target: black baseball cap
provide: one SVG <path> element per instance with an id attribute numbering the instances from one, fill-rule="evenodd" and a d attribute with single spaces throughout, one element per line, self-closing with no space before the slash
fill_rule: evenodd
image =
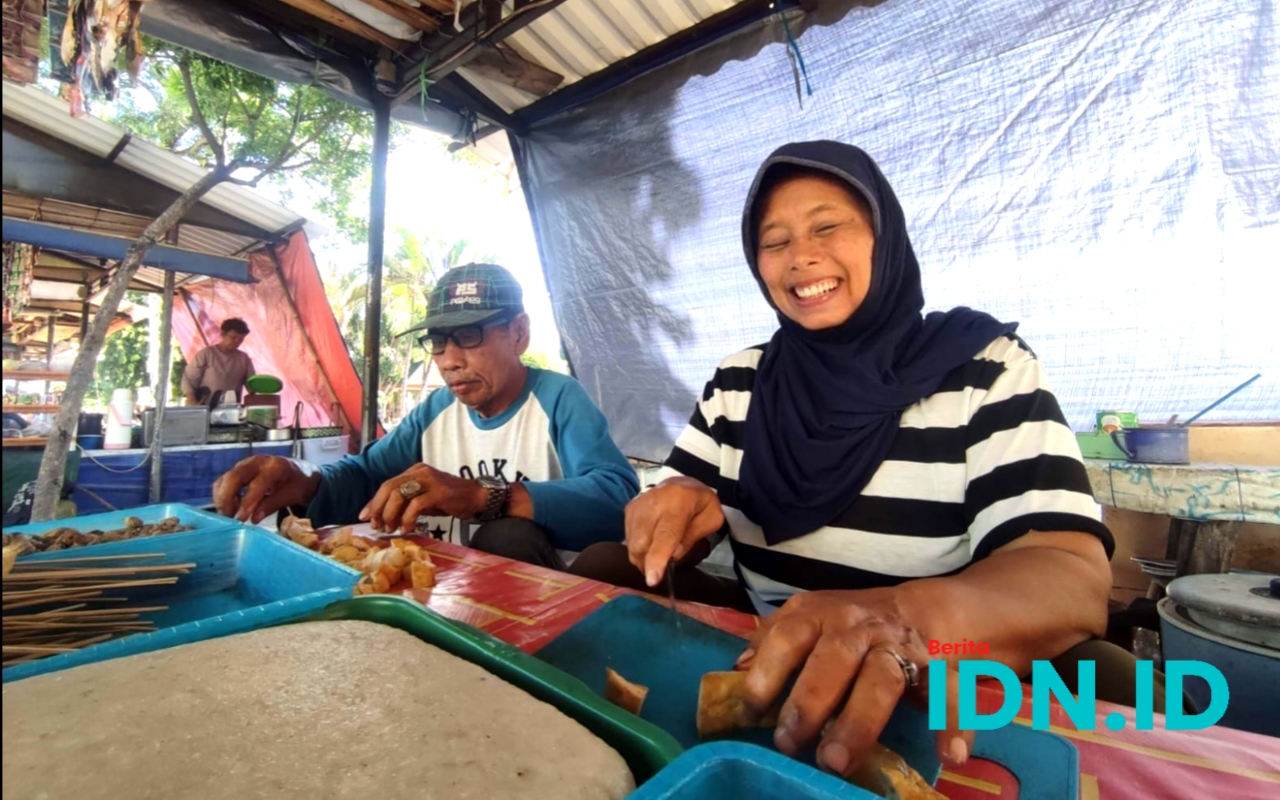
<path id="1" fill-rule="evenodd" d="M 452 269 L 444 275 L 429 295 L 427 317 L 401 334 L 428 330 L 447 330 L 465 326 L 482 324 L 503 315 L 512 317 L 524 311 L 521 285 L 508 270 L 498 264 L 469 264 Z"/>

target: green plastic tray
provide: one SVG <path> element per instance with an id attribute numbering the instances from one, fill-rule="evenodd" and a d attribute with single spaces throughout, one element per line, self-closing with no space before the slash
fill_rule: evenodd
<path id="1" fill-rule="evenodd" d="M 591 690 L 580 680 L 484 632 L 446 619 L 405 598 L 393 596 L 365 596 L 333 603 L 324 610 L 301 621 L 357 620 L 378 623 L 399 629 L 480 667 L 556 708 L 581 724 L 616 750 L 628 764 L 639 786 L 681 755 L 684 749 L 673 737 L 658 727 L 616 707 Z"/>

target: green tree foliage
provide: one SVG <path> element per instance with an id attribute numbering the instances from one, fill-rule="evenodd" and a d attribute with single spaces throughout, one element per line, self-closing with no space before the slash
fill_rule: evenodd
<path id="1" fill-rule="evenodd" d="M 427 297 L 439 277 L 454 267 L 471 262 L 496 260 L 492 255 L 478 251 L 465 239 L 452 240 L 437 233 L 420 234 L 402 227 L 390 231 L 398 245 L 385 257 L 380 338 L 379 390 L 384 412 L 398 418 L 417 398 L 406 398 L 406 381 L 426 358 L 415 336 L 397 336 L 425 317 Z M 363 363 L 367 277 L 363 264 L 325 277 L 326 292 L 352 357 L 359 369 Z"/>
<path id="2" fill-rule="evenodd" d="M 288 181 L 302 179 L 313 189 L 318 209 L 333 219 L 343 233 L 357 242 L 366 238 L 367 221 L 352 209 L 367 187 L 372 143 L 372 115 L 333 98 L 319 88 L 280 83 L 152 38 L 146 42 L 149 55 L 138 82 L 146 95 L 124 92 L 114 110 L 115 121 L 140 135 L 209 169 L 221 163 L 239 162 L 247 171 L 266 172 L 266 179 L 288 196 Z"/>
<path id="3" fill-rule="evenodd" d="M 567 364 L 560 358 L 554 358 L 544 352 L 528 352 L 522 356 L 521 360 L 526 366 L 539 368 L 564 374 L 568 374 Z"/>
<path id="4" fill-rule="evenodd" d="M 149 320 L 132 324 L 107 338 L 102 353 L 97 362 L 89 397 L 95 406 L 104 407 L 109 403 L 112 392 L 117 388 L 136 388 L 152 386 L 153 378 L 148 371 L 148 326 L 153 322 Z M 186 365 L 176 341 L 172 351 L 170 399 L 181 398 L 181 374 Z M 139 292 L 129 292 L 126 299 L 137 308 L 146 304 L 146 295 Z"/>
<path id="5" fill-rule="evenodd" d="M 113 390 L 117 388 L 135 388 L 151 385 L 147 371 L 148 339 L 146 322 L 133 324 L 108 337 L 94 375 L 91 395 L 99 407 L 105 407 L 110 400 Z"/>

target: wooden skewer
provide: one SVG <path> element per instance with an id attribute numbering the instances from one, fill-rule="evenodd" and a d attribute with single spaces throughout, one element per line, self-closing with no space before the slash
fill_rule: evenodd
<path id="1" fill-rule="evenodd" d="M 68 578 L 86 576 L 90 577 L 97 576 L 124 575 L 159 572 L 185 572 L 195 568 L 198 564 L 192 563 L 183 564 L 115 567 L 103 567 L 79 569 L 37 570 L 16 569 L 4 578 L 4 582 L 19 580 L 48 580 L 53 579 L 62 580 Z"/>
<path id="2" fill-rule="evenodd" d="M 94 584 L 83 586 L 69 587 L 74 590 L 87 591 L 92 589 L 99 590 L 105 590 L 160 585 L 171 585 L 178 582 L 177 577 L 167 578 L 150 579 Z M 55 594 L 62 591 L 66 591 L 68 587 L 53 586 L 47 588 L 27 590 L 18 592 L 0 592 L 0 598 L 7 599 L 20 599 L 29 598 L 44 594 Z"/>
<path id="3" fill-rule="evenodd" d="M 109 640 L 157 630 L 156 625 L 143 614 L 169 610 L 167 605 L 129 606 L 128 590 L 143 587 L 172 586 L 199 565 L 192 563 L 139 565 L 138 560 L 164 557 L 160 553 L 129 556 L 87 556 L 16 564 L 5 574 L 0 595 L 0 630 L 3 634 L 3 648 L 0 658 L 6 666 L 73 651 Z"/>
<path id="4" fill-rule="evenodd" d="M 41 619 L 62 618 L 89 618 L 110 617 L 123 614 L 142 613 L 168 610 L 168 606 L 160 605 L 161 606 L 129 607 L 102 609 L 95 609 L 79 611 L 58 611 L 42 612 L 38 614 L 24 615 L 24 618 L 37 618 Z M 72 606 L 71 608 L 79 608 L 79 606 Z"/>
<path id="5" fill-rule="evenodd" d="M 30 646 L 19 646 L 1 645 L 0 652 L 6 653 L 23 654 L 56 654 L 68 652 L 72 652 L 78 648 L 72 647 L 52 647 Z"/>
<path id="6" fill-rule="evenodd" d="M 104 556 L 89 556 L 53 559 L 42 559 L 35 561 L 19 562 L 19 566 L 26 568 L 42 568 L 46 565 L 53 564 L 73 563 L 95 561 L 110 561 L 140 559 L 163 558 L 165 554 L 159 553 L 146 553 L 148 554 Z"/>
<path id="7" fill-rule="evenodd" d="M 80 620 L 68 622 L 59 622 L 37 621 L 33 622 L 21 621 L 6 622 L 3 627 L 5 634 L 52 630 L 103 628 L 110 628 L 142 624 L 151 625 L 137 615 L 132 615 L 133 618 L 108 620 Z"/>
<path id="8" fill-rule="evenodd" d="M 22 608 L 47 605 L 52 602 L 63 602 L 83 600 L 88 600 L 96 602 L 100 600 L 105 600 L 109 598 L 99 598 L 100 592 L 91 592 L 89 593 L 67 594 L 51 596 L 43 596 L 23 601 L 16 601 L 5 603 L 0 608 L 5 613 Z M 121 602 L 126 598 L 120 598 Z"/>

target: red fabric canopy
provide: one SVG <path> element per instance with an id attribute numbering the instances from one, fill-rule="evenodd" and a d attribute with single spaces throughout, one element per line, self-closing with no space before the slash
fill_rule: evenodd
<path id="1" fill-rule="evenodd" d="M 172 327 L 188 362 L 201 349 L 219 341 L 221 321 L 235 316 L 244 320 L 252 331 L 241 348 L 250 355 L 259 373 L 274 375 L 284 382 L 281 398 L 281 425 L 293 424 L 297 403 L 302 402 L 301 427 L 340 426 L 351 436 L 351 448 L 357 448 L 362 416 L 362 381 L 350 357 L 331 308 L 304 232 L 298 231 L 285 244 L 274 248 L 275 258 L 265 249 L 250 255 L 250 273 L 255 283 L 241 284 L 212 280 L 181 288 L 175 302 Z"/>

